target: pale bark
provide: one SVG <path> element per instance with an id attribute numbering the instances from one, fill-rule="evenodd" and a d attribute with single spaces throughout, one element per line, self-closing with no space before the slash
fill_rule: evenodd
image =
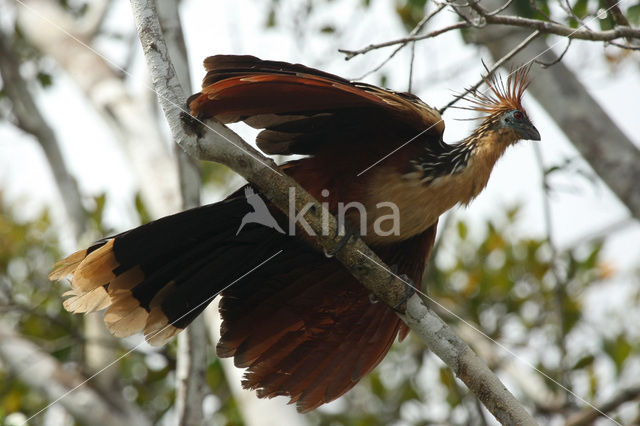
<path id="1" fill-rule="evenodd" d="M 177 417 L 176 425 L 185 426 L 203 424 L 203 401 L 207 391 L 205 380 L 207 367 L 207 349 L 208 341 L 203 317 L 199 316 L 178 337 L 176 376 L 176 400 L 175 405 Z M 183 89 L 190 90 L 191 86 L 189 75 L 189 68 L 179 14 L 179 2 L 174 0 L 157 0 L 157 8 L 159 20 L 167 43 L 168 51 L 175 68 L 177 76 Z M 198 164 L 181 149 L 177 144 L 173 144 L 178 164 L 178 171 L 183 209 L 193 208 L 200 205 L 200 177 Z"/>
<path id="2" fill-rule="evenodd" d="M 294 181 L 278 171 L 273 162 L 252 148 L 231 130 L 214 120 L 198 123 L 182 108 L 184 97 L 169 58 L 157 18 L 153 0 L 131 0 L 135 19 L 148 67 L 151 71 L 154 85 L 174 138 L 188 153 L 200 159 L 219 162 L 230 167 L 243 176 L 284 212 L 288 214 L 289 202 L 289 188 L 295 188 L 297 213 L 308 204 L 313 205 L 303 217 L 318 236 L 313 239 L 318 247 L 329 252 L 336 248 L 338 242 L 331 237 L 323 235 L 322 206 Z M 418 336 L 429 344 L 430 349 L 445 361 L 454 372 L 472 390 L 495 417 L 505 424 L 536 424 L 533 419 L 489 369 L 459 337 L 414 295 L 398 308 L 406 314 L 400 316 Z M 398 305 L 402 300 L 405 288 L 401 279 L 393 274 L 361 239 L 348 243 L 335 257 L 357 278 L 382 301 L 391 306 Z M 329 235 L 337 235 L 337 220 L 329 214 Z"/>

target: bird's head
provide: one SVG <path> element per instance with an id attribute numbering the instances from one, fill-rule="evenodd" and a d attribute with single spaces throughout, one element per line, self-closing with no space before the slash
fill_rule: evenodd
<path id="1" fill-rule="evenodd" d="M 517 140 L 521 139 L 539 141 L 541 138 L 540 134 L 534 125 L 533 125 L 524 111 L 520 109 L 512 109 L 514 110 L 507 111 L 500 114 L 497 121 L 499 127 L 506 130 L 514 133 L 513 137 Z"/>
<path id="2" fill-rule="evenodd" d="M 501 139 L 509 143 L 513 143 L 519 140 L 533 140 L 537 141 L 541 139 L 540 134 L 530 120 L 521 102 L 523 94 L 529 84 L 528 75 L 529 67 L 523 66 L 510 73 L 506 81 L 494 74 L 484 78 L 489 90 L 485 93 L 476 90 L 471 93 L 473 97 L 466 99 L 473 105 L 469 109 L 480 112 L 483 120 L 482 128 L 492 131 L 497 132 Z"/>

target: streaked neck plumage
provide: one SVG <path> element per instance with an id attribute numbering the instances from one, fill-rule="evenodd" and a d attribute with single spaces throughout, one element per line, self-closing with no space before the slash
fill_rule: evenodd
<path id="1" fill-rule="evenodd" d="M 490 174 L 498 158 L 503 154 L 507 147 L 517 141 L 518 137 L 513 130 L 500 127 L 496 119 L 488 118 L 468 137 L 456 144 L 447 144 L 442 139 L 436 144 L 426 144 L 422 152 L 417 159 L 412 161 L 412 165 L 421 175 L 420 179 L 423 184 L 436 185 L 444 178 L 459 180 L 460 187 L 458 202 L 466 204 L 478 195 L 487 184 Z"/>

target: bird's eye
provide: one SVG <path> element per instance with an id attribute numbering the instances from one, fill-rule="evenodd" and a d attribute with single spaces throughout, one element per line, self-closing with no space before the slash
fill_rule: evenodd
<path id="1" fill-rule="evenodd" d="M 514 111 L 516 112 L 512 115 L 518 120 L 523 120 L 524 118 L 524 114 L 520 111 Z"/>

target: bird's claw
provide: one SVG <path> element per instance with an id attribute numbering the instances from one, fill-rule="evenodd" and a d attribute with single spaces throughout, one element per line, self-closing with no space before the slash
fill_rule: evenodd
<path id="1" fill-rule="evenodd" d="M 393 310 L 397 312 L 404 313 L 405 309 L 400 310 L 399 308 L 408 301 L 411 296 L 416 293 L 416 288 L 414 282 L 405 274 L 403 274 L 398 276 L 401 281 L 403 282 L 404 286 L 404 291 L 401 300 L 397 304 L 392 307 Z M 391 268 L 395 275 L 394 267 Z"/>
<path id="2" fill-rule="evenodd" d="M 345 234 L 340 240 L 335 248 L 329 251 L 328 252 L 325 248 L 324 252 L 325 256 L 329 258 L 334 257 L 336 253 L 337 253 L 352 239 L 357 240 L 360 236 L 359 232 L 354 229 L 347 221 L 344 225 L 345 230 Z M 338 227 L 338 234 L 335 236 L 338 237 L 339 235 L 339 231 L 340 227 Z"/>

